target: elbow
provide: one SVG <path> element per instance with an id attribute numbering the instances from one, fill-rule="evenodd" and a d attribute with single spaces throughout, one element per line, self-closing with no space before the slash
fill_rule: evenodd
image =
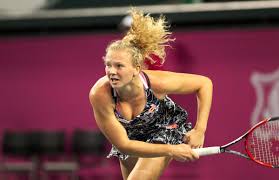
<path id="1" fill-rule="evenodd" d="M 206 82 L 207 86 L 211 88 L 212 90 L 213 88 L 213 83 L 211 79 L 207 77 L 206 78 Z"/>
<path id="2" fill-rule="evenodd" d="M 213 91 L 213 83 L 211 79 L 207 77 L 203 76 L 200 82 L 201 82 L 200 87 L 197 91 L 197 93 L 204 93 L 202 92 L 212 93 Z"/>
<path id="3" fill-rule="evenodd" d="M 213 83 L 211 79 L 207 77 L 204 76 L 203 79 L 202 83 L 203 81 L 203 87 L 207 89 L 213 89 Z"/>

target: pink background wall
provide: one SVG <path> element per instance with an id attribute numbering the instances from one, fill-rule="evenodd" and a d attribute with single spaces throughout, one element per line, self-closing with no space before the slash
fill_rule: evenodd
<path id="1" fill-rule="evenodd" d="M 69 133 L 76 128 L 97 128 L 92 113 L 88 98 L 88 92 L 97 79 L 105 74 L 102 59 L 107 43 L 114 39 L 119 38 L 120 34 L 80 34 L 78 35 L 63 35 L 35 37 L 18 37 L 0 38 L 0 130 L 1 134 L 5 128 L 25 130 L 37 128 L 46 129 L 63 129 Z M 279 94 L 279 51 L 278 47 L 279 41 L 279 29 L 274 28 L 264 29 L 235 29 L 180 32 L 175 32 L 176 41 L 173 45 L 173 49 L 168 49 L 167 60 L 163 69 L 174 71 L 200 74 L 210 77 L 214 84 L 214 92 L 213 103 L 206 138 L 206 145 L 219 145 L 229 142 L 244 132 L 251 126 L 252 116 L 256 117 L 256 121 L 260 120 L 267 108 L 271 109 L 279 104 L 279 99 L 275 93 Z M 224 180 L 231 180 L 248 178 L 257 180 L 268 179 L 272 180 L 278 179 L 278 170 L 261 167 L 254 163 L 229 155 L 202 157 L 199 161 L 192 163 L 183 163 L 173 162 L 164 174 L 162 179 Z M 251 81 L 252 75 L 256 72 L 274 77 L 269 81 L 260 85 L 265 93 L 262 107 L 257 105 L 259 98 Z M 194 95 L 186 96 L 171 96 L 180 104 L 189 111 L 190 121 L 195 122 L 196 112 L 196 104 Z M 107 169 L 112 168 L 116 171 L 112 179 L 120 179 L 117 163 L 113 160 L 105 160 Z M 273 109 L 268 115 L 279 115 L 279 109 Z M 275 98 L 268 98 L 271 93 Z M 256 105 L 259 111 L 255 113 Z M 106 169 L 98 172 L 104 173 Z"/>

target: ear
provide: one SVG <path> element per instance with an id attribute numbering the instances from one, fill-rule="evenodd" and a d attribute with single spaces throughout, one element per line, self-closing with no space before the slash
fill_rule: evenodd
<path id="1" fill-rule="evenodd" d="M 141 70 L 141 67 L 139 66 L 138 65 L 135 69 L 134 74 L 133 72 L 133 76 L 135 76 L 139 74 Z"/>

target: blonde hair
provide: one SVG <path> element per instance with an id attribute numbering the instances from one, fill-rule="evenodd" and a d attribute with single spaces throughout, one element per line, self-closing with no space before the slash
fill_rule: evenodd
<path id="1" fill-rule="evenodd" d="M 152 55 L 158 56 L 160 59 L 160 64 L 164 64 L 166 54 L 165 53 L 165 47 L 170 45 L 167 43 L 175 40 L 168 37 L 172 34 L 168 30 L 169 26 L 166 25 L 165 17 L 161 16 L 156 20 L 148 14 L 144 16 L 143 12 L 133 8 L 129 11 L 132 18 L 132 23 L 130 29 L 122 40 L 118 40 L 111 43 L 108 47 L 106 51 L 107 52 L 110 50 L 124 49 L 127 48 L 131 53 L 134 65 L 144 67 L 144 62 L 149 60 L 151 64 L 155 63 L 156 61 Z"/>

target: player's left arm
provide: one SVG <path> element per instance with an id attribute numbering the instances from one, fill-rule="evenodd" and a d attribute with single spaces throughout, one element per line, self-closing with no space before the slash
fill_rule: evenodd
<path id="1" fill-rule="evenodd" d="M 197 97 L 197 106 L 198 104 L 197 110 L 198 114 L 197 115 L 197 119 L 194 127 L 185 137 L 185 142 L 189 144 L 194 148 L 202 147 L 204 142 L 204 136 L 206 129 L 212 101 L 213 85 L 211 80 L 207 77 L 199 75 L 183 73 L 179 73 L 164 71 L 157 71 L 147 70 L 143 72 L 145 72 L 148 76 L 150 80 L 152 89 L 157 95 L 162 97 L 168 94 L 187 94 L 196 93 Z"/>

